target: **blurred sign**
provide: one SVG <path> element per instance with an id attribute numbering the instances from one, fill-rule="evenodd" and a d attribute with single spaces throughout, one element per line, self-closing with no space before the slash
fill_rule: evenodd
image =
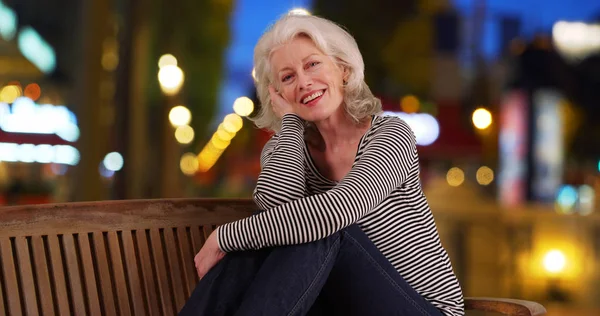
<path id="1" fill-rule="evenodd" d="M 43 134 L 55 134 L 64 140 L 70 142 L 76 142 L 80 133 L 75 115 L 64 106 L 56 106 L 48 104 L 38 105 L 30 99 L 25 97 L 20 97 L 15 100 L 11 106 L 5 103 L 0 103 L 0 129 L 7 132 L 16 133 Z"/>
<path id="2" fill-rule="evenodd" d="M 438 121 L 434 117 L 429 114 L 425 113 L 410 113 L 385 111 L 383 115 L 390 116 L 395 116 L 400 118 L 406 122 L 410 127 L 415 135 L 417 145 L 425 146 L 430 145 L 437 140 L 440 132 Z"/>
<path id="3" fill-rule="evenodd" d="M 500 111 L 499 154 L 499 162 L 500 160 L 498 183 L 498 196 L 500 204 L 513 206 L 524 202 L 526 198 L 527 188 L 527 182 L 526 178 L 528 173 L 527 165 L 528 137 L 528 115 L 527 94 L 521 91 L 513 91 L 504 96 Z"/>
<path id="4" fill-rule="evenodd" d="M 553 202 L 562 182 L 563 165 L 564 161 L 563 134 L 561 114 L 560 107 L 561 97 L 556 91 L 548 90 L 539 90 L 533 94 L 533 112 L 534 116 L 533 145 L 533 160 L 532 196 L 536 201 Z"/>
<path id="5" fill-rule="evenodd" d="M 17 21 L 15 12 L 5 5 L 0 0 L 0 36 L 6 41 L 11 41 L 14 37 L 16 32 L 17 26 Z"/>

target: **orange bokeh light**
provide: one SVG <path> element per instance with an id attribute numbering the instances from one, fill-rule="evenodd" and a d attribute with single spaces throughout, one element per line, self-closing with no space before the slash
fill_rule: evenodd
<path id="1" fill-rule="evenodd" d="M 24 92 L 24 95 L 34 101 L 35 101 L 40 98 L 41 94 L 41 89 L 39 85 L 35 83 L 33 83 L 28 85 L 27 85 Z"/>

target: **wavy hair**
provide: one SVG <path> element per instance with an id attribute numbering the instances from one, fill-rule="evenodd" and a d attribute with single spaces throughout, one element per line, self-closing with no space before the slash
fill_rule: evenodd
<path id="1" fill-rule="evenodd" d="M 367 117 L 381 112 L 381 101 L 373 95 L 364 80 L 364 62 L 355 40 L 351 35 L 336 23 L 320 17 L 309 15 L 294 15 L 288 14 L 277 21 L 262 35 L 254 49 L 254 72 L 257 95 L 261 103 L 261 107 L 258 113 L 252 119 L 257 127 L 268 129 L 275 132 L 279 132 L 281 128 L 281 120 L 273 113 L 268 87 L 273 81 L 270 61 L 271 53 L 277 48 L 300 36 L 305 36 L 313 41 L 316 46 L 326 55 L 330 56 L 339 65 L 346 69 L 348 74 L 344 87 L 344 106 L 346 113 L 357 124 Z"/>

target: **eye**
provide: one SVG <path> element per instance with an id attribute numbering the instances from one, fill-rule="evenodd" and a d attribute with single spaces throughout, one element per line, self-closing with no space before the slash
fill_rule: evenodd
<path id="1" fill-rule="evenodd" d="M 292 77 L 292 75 L 290 74 L 283 76 L 281 80 L 283 82 L 289 81 Z"/>
<path id="2" fill-rule="evenodd" d="M 317 66 L 317 65 L 321 63 L 317 61 L 311 61 L 313 62 L 309 62 L 308 66 L 311 67 Z"/>

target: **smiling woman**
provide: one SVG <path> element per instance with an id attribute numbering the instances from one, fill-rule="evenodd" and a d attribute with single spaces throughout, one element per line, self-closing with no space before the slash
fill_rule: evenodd
<path id="1" fill-rule="evenodd" d="M 357 122 L 381 112 L 381 101 L 374 97 L 364 80 L 364 64 L 362 56 L 352 36 L 333 22 L 312 16 L 289 15 L 281 19 L 278 23 L 279 27 L 275 27 L 263 36 L 255 48 L 254 57 L 257 94 L 263 106 L 254 120 L 258 127 L 279 131 L 281 127 L 281 118 L 274 113 L 271 104 L 271 98 L 268 88 L 271 83 L 277 88 L 285 89 L 285 83 L 297 76 L 298 69 L 302 70 L 300 75 L 316 75 L 320 81 L 327 80 L 338 88 L 343 85 L 344 108 L 348 116 Z M 283 69 L 291 73 L 289 78 L 278 77 Z M 337 81 L 330 77 L 334 74 L 328 71 L 343 73 L 343 77 L 338 76 Z M 291 80 L 295 85 L 299 82 Z M 296 59 L 296 65 L 292 64 Z M 272 69 L 278 67 L 282 69 Z"/>
<path id="2" fill-rule="evenodd" d="M 421 188 L 415 135 L 407 123 L 398 117 L 381 116 L 381 102 L 372 95 L 364 80 L 364 64 L 356 43 L 351 35 L 333 22 L 314 16 L 289 15 L 282 18 L 262 36 L 255 48 L 256 87 L 263 108 L 255 119 L 256 126 L 272 130 L 276 134 L 266 143 L 261 156 L 261 170 L 253 196 L 255 202 L 263 210 L 254 216 L 217 227 L 195 257 L 195 265 L 201 280 L 179 315 L 382 315 L 464 315 L 464 303 L 461 289 L 445 249 L 441 245 L 433 217 Z"/>

